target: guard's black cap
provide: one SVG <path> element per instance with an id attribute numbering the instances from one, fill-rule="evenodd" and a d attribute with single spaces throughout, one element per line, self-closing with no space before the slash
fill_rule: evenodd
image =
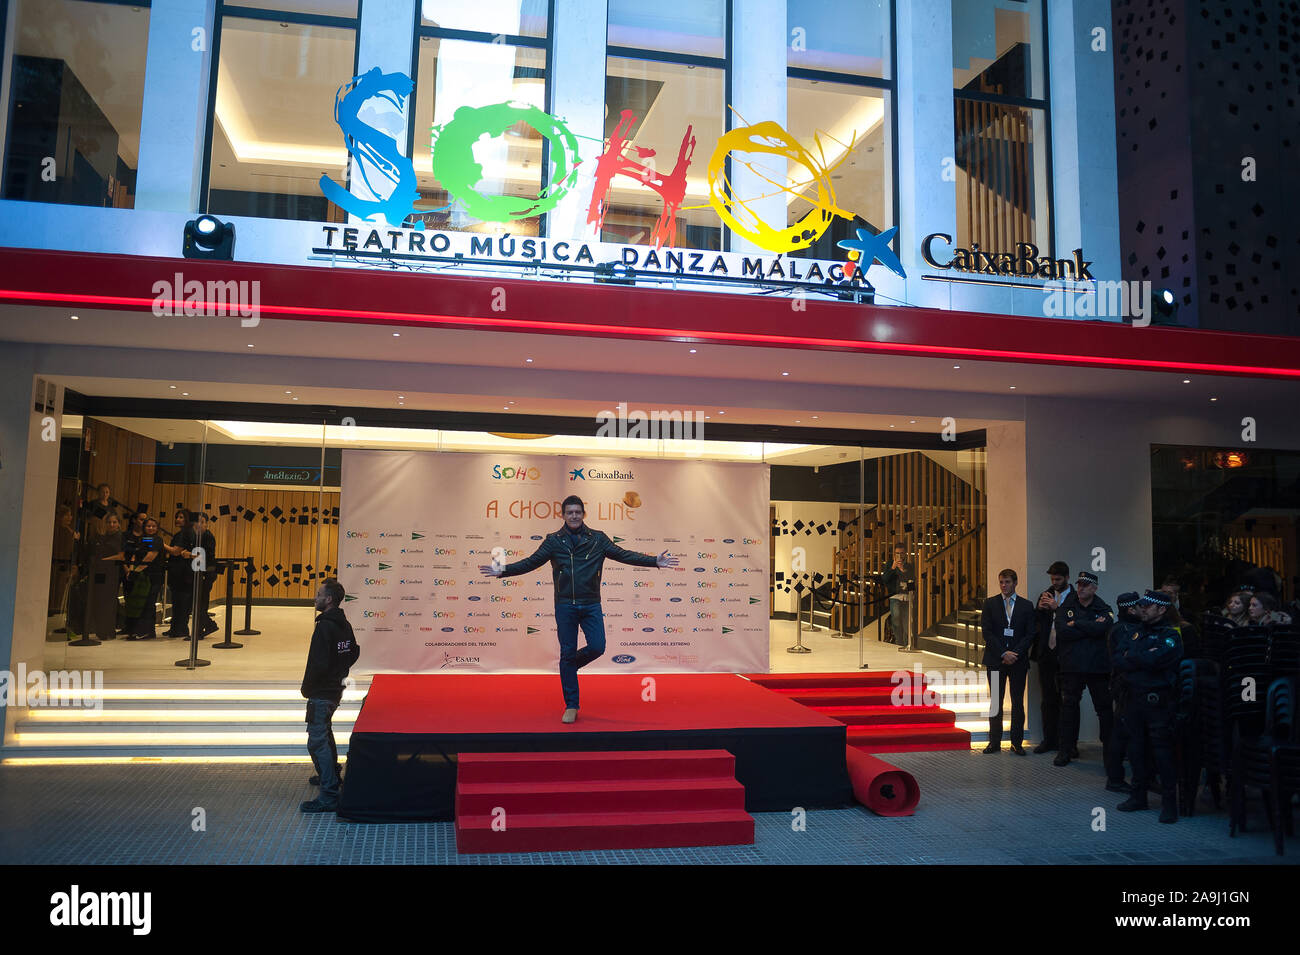
<path id="1" fill-rule="evenodd" d="M 1117 597 L 1116 602 L 1118 607 L 1123 608 L 1128 608 L 1134 606 L 1139 602 L 1140 598 L 1139 594 L 1135 592 L 1125 592 Z"/>
<path id="2" fill-rule="evenodd" d="M 1096 586 L 1099 581 L 1098 576 L 1094 573 L 1087 571 L 1080 571 L 1075 582 L 1090 583 Z"/>
<path id="3" fill-rule="evenodd" d="M 1140 604 L 1153 605 L 1157 605 L 1163 607 L 1171 607 L 1173 602 L 1170 595 L 1162 591 L 1156 590 L 1147 590 L 1139 601 Z"/>

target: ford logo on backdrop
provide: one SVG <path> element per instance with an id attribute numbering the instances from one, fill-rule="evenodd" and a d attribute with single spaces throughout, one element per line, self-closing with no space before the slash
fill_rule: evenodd
<path id="1" fill-rule="evenodd" d="M 612 657 L 611 659 L 613 663 L 620 664 L 629 664 L 634 662 L 636 658 L 634 656 L 626 654 L 620 654 Z"/>
<path id="2" fill-rule="evenodd" d="M 670 600 L 672 602 L 681 602 L 683 598 L 679 597 L 671 597 Z"/>
<path id="3" fill-rule="evenodd" d="M 442 627 L 440 631 L 447 633 L 454 632 L 456 628 L 452 627 Z"/>
<path id="4" fill-rule="evenodd" d="M 697 567 L 693 570 L 698 573 L 702 573 L 706 572 L 707 568 L 703 567 Z"/>
<path id="5" fill-rule="evenodd" d="M 475 595 L 471 595 L 466 598 L 467 600 L 472 601 L 478 601 L 482 599 L 480 596 Z"/>
<path id="6" fill-rule="evenodd" d="M 643 632 L 652 633 L 656 632 L 654 627 L 643 627 Z"/>
<path id="7" fill-rule="evenodd" d="M 723 539 L 723 542 L 726 543 L 730 544 L 735 542 L 734 539 Z"/>
<path id="8" fill-rule="evenodd" d="M 532 540 L 542 540 L 545 538 L 541 535 L 531 535 L 530 538 Z"/>

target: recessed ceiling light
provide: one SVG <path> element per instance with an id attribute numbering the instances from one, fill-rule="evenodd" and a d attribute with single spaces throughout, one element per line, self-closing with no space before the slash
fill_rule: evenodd
<path id="1" fill-rule="evenodd" d="M 391 334 L 394 336 L 392 337 L 400 337 L 400 333 L 395 332 Z"/>
<path id="2" fill-rule="evenodd" d="M 914 419 L 913 419 L 908 423 L 912 424 L 916 424 L 916 420 Z"/>
<path id="3" fill-rule="evenodd" d="M 689 354 L 695 354 L 697 353 L 697 349 L 693 348 L 689 349 Z"/>
<path id="4" fill-rule="evenodd" d="M 811 417 L 813 420 L 817 420 L 818 418 L 819 417 L 815 415 Z"/>
<path id="5" fill-rule="evenodd" d="M 796 418 L 795 423 L 801 423 L 800 420 L 801 419 L 797 419 Z"/>
<path id="6" fill-rule="evenodd" d="M 75 321 L 79 320 L 79 316 L 75 315 L 73 315 L 69 318 L 74 321 Z"/>
<path id="7" fill-rule="evenodd" d="M 889 426 L 891 429 L 896 427 L 894 426 L 896 425 L 891 424 Z"/>
<path id="8" fill-rule="evenodd" d="M 727 413 L 724 411 L 720 411 L 717 413 L 721 415 Z"/>
<path id="9" fill-rule="evenodd" d="M 187 392 L 182 392 L 183 397 L 184 396 L 188 396 L 190 394 Z"/>
<path id="10" fill-rule="evenodd" d="M 1210 400 L 1211 402 L 1215 402 L 1218 400 L 1217 397 L 1211 397 Z"/>
<path id="11" fill-rule="evenodd" d="M 1008 387 L 1011 390 L 1016 390 L 1016 386 L 1012 385 Z"/>
<path id="12" fill-rule="evenodd" d="M 299 400 L 299 398 L 298 396 L 295 396 L 291 399 L 295 401 Z"/>
<path id="13" fill-rule="evenodd" d="M 534 359 L 530 358 L 526 358 L 525 361 L 527 363 L 532 363 Z"/>
<path id="14" fill-rule="evenodd" d="M 1189 379 L 1183 379 L 1183 383 L 1185 384 L 1190 383 L 1191 380 Z"/>
<path id="15" fill-rule="evenodd" d="M 178 387 L 174 385 L 170 385 L 169 388 L 174 390 L 175 389 Z"/>
<path id="16" fill-rule="evenodd" d="M 399 395 L 396 397 L 400 400 L 404 400 L 405 395 Z"/>
<path id="17" fill-rule="evenodd" d="M 961 366 L 959 365 L 955 365 L 954 364 L 953 369 L 960 369 Z"/>
<path id="18" fill-rule="evenodd" d="M 782 376 L 788 376 L 790 372 L 786 371 L 781 372 Z"/>
<path id="19" fill-rule="evenodd" d="M 292 394 L 291 390 L 287 390 L 284 392 L 287 396 L 288 395 Z"/>

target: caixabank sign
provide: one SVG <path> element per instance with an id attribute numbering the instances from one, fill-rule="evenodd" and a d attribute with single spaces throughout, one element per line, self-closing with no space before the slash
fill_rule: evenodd
<path id="1" fill-rule="evenodd" d="M 1049 256 L 1040 256 L 1038 247 L 1028 242 L 1016 243 L 1014 252 L 983 250 L 978 243 L 972 243 L 970 248 L 952 248 L 953 237 L 944 233 L 932 233 L 924 238 L 921 244 L 922 258 L 933 268 L 970 274 L 1015 278 L 1033 278 L 1055 281 L 1067 280 L 1090 281 L 1094 279 L 1089 267 L 1094 263 L 1084 260 L 1081 248 L 1074 248 L 1071 259 L 1054 259 Z"/>

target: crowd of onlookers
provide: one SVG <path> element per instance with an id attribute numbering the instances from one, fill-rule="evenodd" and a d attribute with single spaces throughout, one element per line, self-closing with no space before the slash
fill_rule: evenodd
<path id="1" fill-rule="evenodd" d="M 156 640 L 159 599 L 165 591 L 171 606 L 170 626 L 163 636 L 189 638 L 189 618 L 193 608 L 201 639 L 218 628 L 208 612 L 211 589 L 216 577 L 216 566 L 206 559 L 215 555 L 216 544 L 205 514 L 180 509 L 175 512 L 171 534 L 163 533 L 159 520 L 142 507 L 129 510 L 113 499 L 109 484 L 100 484 L 75 515 L 70 505 L 60 506 L 55 528 L 49 607 L 50 616 L 64 612 L 66 633 L 90 640 L 113 640 L 121 631 L 127 640 Z M 205 558 L 205 569 L 196 571 L 193 559 L 201 546 Z"/>

